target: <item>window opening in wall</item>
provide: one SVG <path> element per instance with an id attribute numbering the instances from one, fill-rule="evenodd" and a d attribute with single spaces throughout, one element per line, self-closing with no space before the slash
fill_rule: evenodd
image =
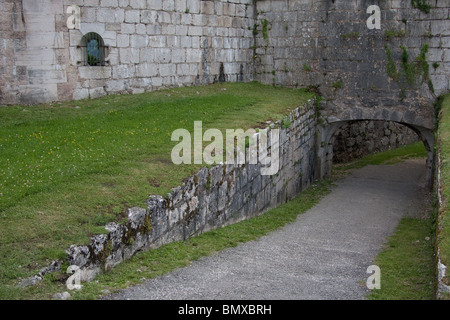
<path id="1" fill-rule="evenodd" d="M 105 47 L 104 42 L 101 36 L 94 32 L 90 32 L 83 36 L 81 43 L 82 52 L 83 60 L 84 58 L 83 64 L 87 66 L 105 66 Z"/>

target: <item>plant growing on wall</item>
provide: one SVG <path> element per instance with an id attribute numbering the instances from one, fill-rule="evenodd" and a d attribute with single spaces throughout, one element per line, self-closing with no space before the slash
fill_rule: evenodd
<path id="1" fill-rule="evenodd" d="M 433 94 L 434 92 L 434 87 L 429 74 L 429 64 L 426 60 L 426 55 L 428 52 L 429 47 L 426 42 L 420 49 L 420 53 L 415 60 L 411 60 L 409 52 L 405 46 L 401 46 L 401 56 L 400 67 L 398 69 L 391 50 L 387 42 L 385 46 L 387 57 L 386 71 L 389 77 L 399 84 L 401 91 L 401 95 L 402 101 L 406 96 L 406 89 L 416 89 L 423 84 L 426 83 Z"/>
<path id="2" fill-rule="evenodd" d="M 413 7 L 418 9 L 424 12 L 425 13 L 429 13 L 431 8 L 430 4 L 427 3 L 427 0 L 411 0 L 412 5 Z"/>
<path id="3" fill-rule="evenodd" d="M 87 59 L 87 61 L 88 65 L 93 66 L 98 65 L 100 63 L 100 59 L 91 54 L 88 54 Z"/>
<path id="4" fill-rule="evenodd" d="M 269 44 L 268 27 L 269 21 L 267 19 L 263 19 L 261 20 L 262 26 L 262 31 L 263 37 L 266 42 L 266 46 L 267 45 Z"/>

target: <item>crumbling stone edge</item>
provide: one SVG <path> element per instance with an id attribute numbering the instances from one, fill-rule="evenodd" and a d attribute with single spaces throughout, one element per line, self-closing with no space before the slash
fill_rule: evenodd
<path id="1" fill-rule="evenodd" d="M 449 278 L 448 271 L 448 266 L 445 265 L 441 259 L 440 250 L 439 232 L 442 228 L 440 223 L 442 214 L 446 214 L 446 205 L 444 204 L 444 200 L 442 196 L 442 191 L 444 187 L 441 174 L 442 154 L 440 153 L 440 149 L 438 144 L 435 168 L 436 167 L 435 189 L 436 187 L 435 193 L 437 196 L 437 215 L 436 219 L 437 223 L 436 232 L 435 261 L 436 287 L 435 292 L 437 300 L 442 298 L 450 293 L 450 286 L 445 283 L 445 279 Z M 438 138 L 436 143 L 440 144 L 440 139 Z M 439 129 L 437 134 L 439 135 Z"/>

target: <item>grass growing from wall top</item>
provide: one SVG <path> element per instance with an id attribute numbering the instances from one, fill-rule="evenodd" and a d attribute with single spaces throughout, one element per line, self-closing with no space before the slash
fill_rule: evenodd
<path id="1" fill-rule="evenodd" d="M 450 157 L 450 94 L 448 94 L 439 100 L 440 113 L 440 118 L 438 130 L 438 143 L 439 153 L 441 157 L 441 161 L 442 201 L 442 206 L 440 209 L 440 218 L 438 222 L 441 227 L 437 235 L 437 242 L 439 240 L 441 260 L 447 267 L 447 275 L 445 281 L 446 285 L 450 285 L 450 280 L 448 268 L 450 265 L 450 219 L 449 212 L 450 190 L 450 163 L 449 165 Z M 450 295 L 445 298 L 450 298 Z"/>
<path id="2" fill-rule="evenodd" d="M 178 142 L 171 142 L 171 133 L 178 128 L 193 130 L 194 121 L 203 120 L 203 128 L 233 129 L 254 127 L 269 119 L 281 120 L 292 110 L 314 96 L 304 91 L 262 85 L 257 83 L 232 83 L 158 91 L 146 94 L 109 96 L 98 99 L 34 106 L 0 107 L 0 299 L 7 298 L 33 297 L 40 287 L 21 290 L 13 287 L 17 279 L 35 274 L 51 260 L 65 258 L 65 249 L 71 244 L 87 244 L 92 234 L 105 233 L 104 224 L 113 221 L 120 222 L 127 217 L 127 207 L 142 206 L 149 194 L 165 194 L 199 169 L 200 165 L 173 165 L 170 157 L 172 147 Z"/>

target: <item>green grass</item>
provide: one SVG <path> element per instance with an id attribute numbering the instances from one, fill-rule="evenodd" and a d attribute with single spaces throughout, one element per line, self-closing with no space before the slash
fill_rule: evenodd
<path id="1" fill-rule="evenodd" d="M 395 149 L 390 150 L 369 155 L 351 162 L 337 165 L 333 169 L 339 171 L 343 171 L 360 168 L 369 165 L 394 164 L 410 158 L 420 158 L 427 157 L 427 153 L 423 143 L 419 141 L 415 143 L 406 145 Z"/>
<path id="2" fill-rule="evenodd" d="M 433 245 L 434 225 L 431 218 L 425 219 L 407 218 L 403 218 L 399 224 L 394 235 L 390 237 L 382 252 L 375 259 L 374 264 L 380 266 L 381 276 L 380 280 L 381 286 L 381 290 L 373 289 L 367 299 L 376 300 L 430 300 L 434 299 L 434 250 Z"/>
<path id="3" fill-rule="evenodd" d="M 437 235 L 440 249 L 440 256 L 443 264 L 450 267 L 450 218 L 448 212 L 450 193 L 450 168 L 449 164 L 450 156 L 450 94 L 448 94 L 439 100 L 439 106 L 441 113 L 438 130 L 439 141 L 438 142 L 438 146 L 442 161 L 441 162 L 442 195 L 442 206 L 440 209 L 440 214 L 439 221 L 440 229 Z M 444 279 L 447 285 L 450 285 L 450 280 L 447 275 L 447 279 Z M 450 295 L 446 297 L 449 299 Z"/>
<path id="4" fill-rule="evenodd" d="M 45 280 L 46 289 L 39 287 L 22 290 L 14 288 L 17 279 L 33 275 L 52 260 L 65 258 L 65 248 L 72 244 L 87 244 L 91 235 L 105 232 L 104 225 L 112 221 L 120 222 L 127 216 L 127 207 L 143 205 L 149 194 L 166 195 L 172 188 L 181 184 L 182 180 L 198 170 L 200 165 L 185 165 L 175 166 L 170 159 L 171 150 L 176 143 L 171 141 L 171 133 L 177 128 L 193 129 L 194 121 L 203 120 L 203 130 L 210 128 L 224 129 L 258 127 L 270 119 L 281 120 L 292 110 L 314 96 L 306 91 L 267 86 L 256 83 L 231 83 L 157 91 L 149 94 L 109 96 L 98 99 L 34 106 L 0 107 L 0 298 L 34 298 L 51 291 L 52 281 Z"/>

